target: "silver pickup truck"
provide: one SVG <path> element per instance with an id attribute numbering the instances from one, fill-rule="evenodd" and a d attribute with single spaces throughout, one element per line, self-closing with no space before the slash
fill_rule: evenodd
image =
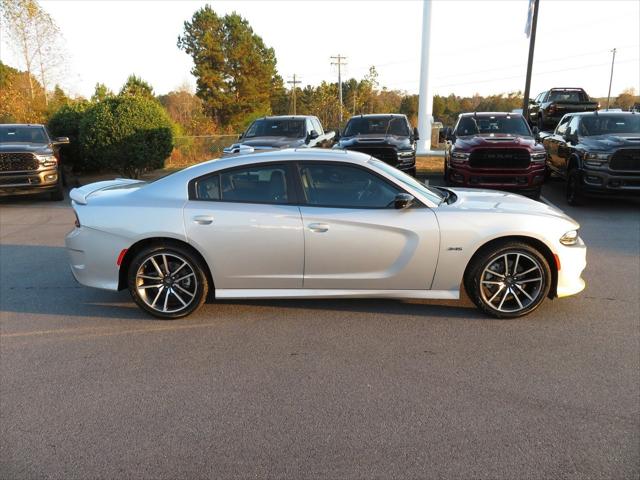
<path id="1" fill-rule="evenodd" d="M 269 116 L 255 120 L 239 138 L 237 142 L 223 150 L 223 156 L 235 155 L 245 153 L 293 148 L 308 148 L 315 147 L 330 148 L 334 143 L 335 131 L 325 132 L 318 118 L 314 116 L 296 115 L 292 116 Z"/>

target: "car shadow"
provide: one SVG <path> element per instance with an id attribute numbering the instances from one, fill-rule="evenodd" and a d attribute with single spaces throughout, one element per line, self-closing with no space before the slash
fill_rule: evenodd
<path id="1" fill-rule="evenodd" d="M 136 307 L 127 291 L 115 292 L 85 287 L 77 283 L 69 270 L 66 251 L 63 247 L 24 245 L 0 245 L 0 312 L 29 313 L 33 314 L 144 320 L 157 321 Z M 469 301 L 439 301 L 376 299 L 324 299 L 260 300 L 219 300 L 209 299 L 203 313 L 208 316 L 212 307 L 217 309 L 220 314 L 232 314 L 241 306 L 257 310 L 268 309 L 297 309 L 307 311 L 329 311 L 336 312 L 435 317 L 466 319 L 483 319 L 487 318 L 470 306 Z"/>

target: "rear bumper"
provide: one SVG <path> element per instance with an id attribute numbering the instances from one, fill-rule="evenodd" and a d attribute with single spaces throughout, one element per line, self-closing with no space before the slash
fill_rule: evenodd
<path id="1" fill-rule="evenodd" d="M 545 164 L 537 165 L 521 170 L 512 170 L 512 171 L 488 169 L 476 169 L 465 166 L 450 164 L 449 169 L 449 180 L 452 185 L 462 187 L 473 187 L 524 192 L 528 191 L 532 192 L 538 190 L 544 182 L 545 170 Z"/>
<path id="2" fill-rule="evenodd" d="M 0 174 L 0 196 L 4 196 L 24 194 L 32 194 L 56 190 L 59 186 L 58 169 L 54 168 L 40 171 L 14 172 L 4 173 Z"/>

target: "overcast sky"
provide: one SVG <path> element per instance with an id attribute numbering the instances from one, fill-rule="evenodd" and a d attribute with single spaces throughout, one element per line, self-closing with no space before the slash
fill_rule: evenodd
<path id="1" fill-rule="evenodd" d="M 210 3 L 219 14 L 235 11 L 247 19 L 253 28 L 276 53 L 279 72 L 287 81 L 294 72 L 307 84 L 317 84 L 323 80 L 335 81 L 338 72 L 330 64 L 330 55 L 341 54 L 347 56 L 346 77 L 362 78 L 372 64 L 376 66 L 381 86 L 417 93 L 419 88 L 419 65 L 422 18 L 422 0 L 288 1 L 215 0 Z M 97 81 L 117 91 L 130 73 L 135 73 L 151 83 L 157 93 L 167 93 L 187 81 L 194 87 L 191 58 L 177 48 L 176 41 L 185 21 L 206 1 L 91 1 L 41 0 L 41 4 L 53 17 L 64 33 L 68 55 L 68 73 L 63 85 L 76 94 L 90 96 Z M 612 48 L 617 47 L 612 96 L 631 86 L 640 91 L 640 0 L 541 0 L 531 96 L 552 86 L 583 86 L 593 97 L 607 96 Z M 434 0 L 432 12 L 432 78 L 435 94 L 483 95 L 524 89 L 528 41 L 524 33 L 528 0 Z M 13 66 L 21 66 L 3 36 L 0 40 L 0 60 Z"/>

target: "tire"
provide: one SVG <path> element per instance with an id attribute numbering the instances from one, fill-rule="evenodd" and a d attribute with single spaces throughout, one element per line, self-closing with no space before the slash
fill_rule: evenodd
<path id="1" fill-rule="evenodd" d="M 537 189 L 532 193 L 530 194 L 530 198 L 534 199 L 534 200 L 538 201 L 540 200 L 542 188 L 541 187 Z"/>
<path id="2" fill-rule="evenodd" d="M 452 186 L 452 183 L 450 179 L 450 175 L 449 168 L 447 162 L 445 158 L 444 165 L 444 170 L 443 174 L 444 184 L 446 186 Z"/>
<path id="3" fill-rule="evenodd" d="M 411 177 L 416 178 L 417 174 L 417 170 L 416 167 L 414 167 L 404 172 L 406 173 L 411 176 Z"/>
<path id="4" fill-rule="evenodd" d="M 201 262 L 190 250 L 176 245 L 166 244 L 161 244 L 148 247 L 138 253 L 130 263 L 127 278 L 128 289 L 135 303 L 143 310 L 151 315 L 161 319 L 169 320 L 185 317 L 201 307 L 207 297 L 209 286 L 204 267 Z M 169 275 L 167 275 L 166 267 L 168 267 Z"/>
<path id="5" fill-rule="evenodd" d="M 64 182 L 62 173 L 60 170 L 58 173 L 58 179 L 55 190 L 54 189 L 51 193 L 50 191 L 50 200 L 53 201 L 60 201 L 64 200 L 64 191 L 63 182 Z"/>
<path id="6" fill-rule="evenodd" d="M 582 180 L 580 171 L 576 168 L 572 168 L 567 174 L 566 189 L 566 200 L 569 205 L 574 206 L 579 206 L 584 204 L 584 194 L 582 186 Z"/>
<path id="7" fill-rule="evenodd" d="M 481 250 L 474 256 L 467 270 L 464 280 L 465 287 L 469 296 L 478 308 L 485 313 L 496 318 L 504 319 L 521 317 L 532 312 L 542 303 L 549 292 L 552 279 L 552 275 L 548 262 L 540 252 L 528 244 L 514 241 L 507 241 Z M 520 276 L 508 272 L 515 267 Z M 505 261 L 507 266 L 508 270 L 505 269 Z"/>
<path id="8" fill-rule="evenodd" d="M 539 132 L 543 132 L 544 130 L 544 119 L 541 111 L 538 113 L 537 124 Z"/>

